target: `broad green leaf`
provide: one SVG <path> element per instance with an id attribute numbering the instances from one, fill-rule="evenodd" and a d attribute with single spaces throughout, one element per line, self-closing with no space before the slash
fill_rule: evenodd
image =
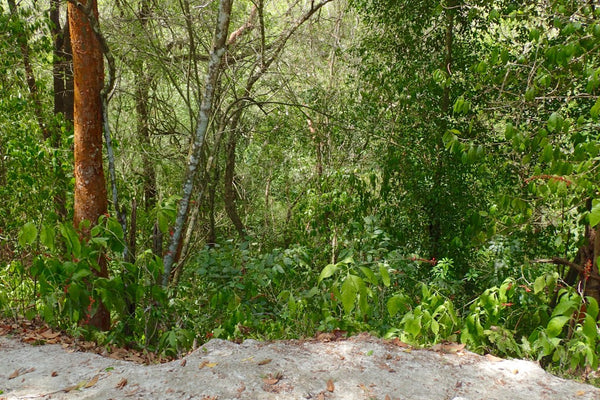
<path id="1" fill-rule="evenodd" d="M 68 249 L 75 258 L 80 258 L 81 252 L 81 246 L 79 238 L 73 227 L 69 224 L 61 224 L 60 231 L 66 243 Z"/>
<path id="2" fill-rule="evenodd" d="M 55 237 L 56 235 L 54 227 L 43 224 L 40 233 L 40 239 L 42 244 L 52 251 L 56 250 L 55 249 Z"/>
<path id="3" fill-rule="evenodd" d="M 71 281 L 75 282 L 81 279 L 91 275 L 91 271 L 90 270 L 86 268 L 81 268 L 83 269 L 80 269 L 72 275 L 71 280 Z"/>
<path id="4" fill-rule="evenodd" d="M 331 276 L 340 268 L 333 264 L 328 264 L 327 266 L 323 268 L 318 279 L 319 284 L 322 280 L 327 278 Z"/>
<path id="5" fill-rule="evenodd" d="M 565 295 L 561 299 L 557 305 L 554 309 L 552 313 L 552 317 L 559 316 L 570 316 L 575 310 L 577 305 L 574 300 Z"/>
<path id="6" fill-rule="evenodd" d="M 554 149 L 552 145 L 551 144 L 547 144 L 544 148 L 542 155 L 542 160 L 545 162 L 549 162 L 553 159 Z"/>
<path id="7" fill-rule="evenodd" d="M 437 336 L 439 332 L 439 323 L 434 319 L 432 319 L 431 322 L 431 330 L 433 334 Z"/>
<path id="8" fill-rule="evenodd" d="M 421 319 L 419 318 L 415 318 L 415 316 L 411 314 L 407 316 L 404 326 L 404 330 L 408 333 L 412 335 L 413 337 L 417 337 L 419 334 L 421 330 Z"/>
<path id="9" fill-rule="evenodd" d="M 600 97 L 595 103 L 590 110 L 590 114 L 592 118 L 597 119 L 600 114 Z"/>
<path id="10" fill-rule="evenodd" d="M 368 313 L 368 297 L 367 288 L 365 283 L 363 279 L 358 276 L 354 275 L 350 275 L 349 278 L 353 280 L 353 285 L 357 288 L 359 297 L 358 298 L 359 302 L 359 306 L 361 313 L 366 314 Z"/>
<path id="11" fill-rule="evenodd" d="M 405 307 L 406 301 L 405 297 L 400 295 L 395 295 L 388 299 L 387 304 L 387 308 L 388 312 L 392 317 L 396 315 L 401 309 Z"/>
<path id="12" fill-rule="evenodd" d="M 548 337 L 552 338 L 556 337 L 561 333 L 564 326 L 571 318 L 568 316 L 558 316 L 551 319 L 547 326 L 546 331 Z"/>
<path id="13" fill-rule="evenodd" d="M 507 140 L 511 140 L 513 138 L 515 130 L 513 125 L 511 122 L 507 122 L 505 129 L 505 137 Z"/>
<path id="14" fill-rule="evenodd" d="M 600 201 L 596 199 L 592 200 L 592 208 L 589 214 L 588 213 L 589 223 L 591 227 L 595 227 L 600 221 Z"/>
<path id="15" fill-rule="evenodd" d="M 590 316 L 591 315 L 586 315 L 583 325 L 582 330 L 589 343 L 595 344 L 598 339 L 598 333 L 596 319 Z"/>
<path id="16" fill-rule="evenodd" d="M 536 278 L 536 279 L 533 286 L 534 290 L 534 294 L 537 294 L 544 290 L 544 289 L 546 286 L 546 282 L 545 275 L 543 275 Z"/>
<path id="17" fill-rule="evenodd" d="M 550 116 L 547 123 L 547 127 L 549 132 L 553 132 L 560 131 L 562 124 L 562 118 L 557 112 L 553 112 Z"/>
<path id="18" fill-rule="evenodd" d="M 595 320 L 598 316 L 599 310 L 599 306 L 597 302 L 593 297 L 587 295 L 586 299 L 588 304 L 587 305 L 587 314 Z"/>
<path id="19" fill-rule="evenodd" d="M 167 233 L 167 232 L 169 228 L 169 223 L 170 219 L 168 215 L 164 212 L 161 209 L 157 214 L 157 220 L 159 228 L 159 230 L 163 233 Z"/>
<path id="20" fill-rule="evenodd" d="M 391 283 L 391 281 L 389 273 L 387 268 L 385 265 L 381 264 L 379 267 L 379 271 L 382 279 L 383 284 L 387 287 L 389 287 Z"/>
<path id="21" fill-rule="evenodd" d="M 19 245 L 23 246 L 30 245 L 34 243 L 37 237 L 37 227 L 31 222 L 27 222 L 21 229 L 18 234 L 18 241 Z"/>
<path id="22" fill-rule="evenodd" d="M 350 274 L 344 281 L 341 287 L 341 297 L 342 303 L 345 313 L 349 313 L 353 310 L 357 297 L 357 289 Z"/>
<path id="23" fill-rule="evenodd" d="M 365 276 L 367 281 L 372 284 L 377 286 L 378 280 L 376 276 L 373 271 L 369 268 L 364 266 L 361 266 L 360 269 Z"/>
<path id="24" fill-rule="evenodd" d="M 107 230 L 111 232 L 113 235 L 119 239 L 122 239 L 124 234 L 123 231 L 121 224 L 119 223 L 117 219 L 113 218 L 108 218 L 107 221 Z"/>

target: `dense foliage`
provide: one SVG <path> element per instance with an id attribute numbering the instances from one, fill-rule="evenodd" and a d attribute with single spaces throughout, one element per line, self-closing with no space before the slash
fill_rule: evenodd
<path id="1" fill-rule="evenodd" d="M 541 360 L 564 371 L 598 367 L 598 303 L 600 299 L 600 207 L 598 166 L 600 9 L 592 4 L 562 0 L 537 2 L 447 0 L 441 2 L 396 0 L 234 1 L 226 52 L 216 82 L 211 118 L 199 152 L 193 192 L 182 190 L 201 119 L 197 116 L 210 82 L 205 76 L 215 31 L 217 2 L 125 0 L 99 3 L 100 19 L 117 73 L 108 111 L 114 150 L 117 201 L 108 214 L 91 223 L 88 237 L 73 225 L 72 117 L 56 108 L 57 69 L 61 64 L 56 23 L 39 3 L 0 3 L 0 307 L 5 316 L 38 318 L 72 333 L 94 338 L 104 344 L 127 345 L 174 355 L 212 337 L 232 339 L 304 337 L 323 331 L 369 332 L 417 345 L 429 345 L 446 340 L 463 342 L 473 351 Z M 98 332 L 87 324 L 101 302 L 112 314 L 111 330 Z M 183 239 L 174 253 L 168 249 L 178 228 Z M 106 261 L 110 277 L 98 277 L 92 272 Z M 185 220 L 175 219 L 187 194 Z M 175 258 L 174 269 L 165 269 L 166 254 Z M 54 0 L 49 3 L 58 12 L 64 4 Z"/>

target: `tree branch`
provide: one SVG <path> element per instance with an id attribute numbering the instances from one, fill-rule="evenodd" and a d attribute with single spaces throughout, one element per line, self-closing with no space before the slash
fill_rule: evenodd
<path id="1" fill-rule="evenodd" d="M 560 265 L 564 265 L 576 270 L 581 274 L 587 273 L 589 277 L 595 280 L 600 281 L 600 275 L 592 271 L 587 272 L 584 267 L 580 265 L 565 259 L 557 257 L 553 257 L 550 259 L 543 259 L 533 260 L 534 263 L 542 263 Z"/>

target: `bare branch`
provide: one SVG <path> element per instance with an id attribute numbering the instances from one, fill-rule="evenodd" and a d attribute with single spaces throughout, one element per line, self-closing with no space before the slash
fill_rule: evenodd
<path id="1" fill-rule="evenodd" d="M 584 267 L 580 265 L 565 259 L 557 257 L 553 257 L 550 259 L 540 259 L 532 261 L 535 263 L 542 263 L 560 265 L 564 265 L 576 270 L 581 274 L 588 274 L 589 277 L 595 280 L 600 281 L 600 275 L 592 271 L 587 272 Z"/>

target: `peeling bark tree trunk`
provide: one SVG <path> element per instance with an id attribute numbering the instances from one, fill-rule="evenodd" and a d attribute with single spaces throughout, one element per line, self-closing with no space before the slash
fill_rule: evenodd
<path id="1" fill-rule="evenodd" d="M 100 44 L 86 15 L 69 2 L 68 9 L 73 55 L 74 85 L 74 157 L 75 163 L 74 172 L 75 180 L 74 203 L 74 226 L 79 230 L 81 222 L 86 220 L 95 224 L 100 216 L 107 212 L 107 193 L 103 168 L 102 149 L 102 110 L 101 93 L 104 79 L 103 56 Z M 110 328 L 110 313 L 100 301 L 98 307 L 88 324 L 106 331 Z M 105 257 L 100 255 L 98 261 L 100 271 L 92 271 L 99 276 L 107 278 L 108 274 Z M 98 15 L 96 0 L 87 0 L 84 4 L 92 7 L 94 14 Z M 89 235 L 89 230 L 85 230 L 80 233 L 85 236 Z"/>

